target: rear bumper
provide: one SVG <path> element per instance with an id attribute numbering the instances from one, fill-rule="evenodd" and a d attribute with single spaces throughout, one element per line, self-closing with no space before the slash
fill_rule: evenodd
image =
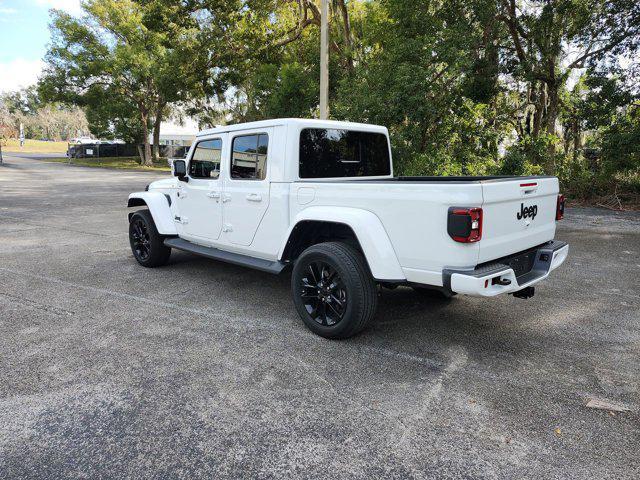
<path id="1" fill-rule="evenodd" d="M 453 292 L 478 296 L 493 296 L 505 293 L 512 293 L 537 283 L 545 279 L 549 273 L 560 266 L 567 258 L 569 247 L 567 243 L 554 240 L 532 249 L 479 266 L 471 270 L 447 269 L 443 270 L 443 284 L 444 288 Z M 522 262 L 531 262 L 531 268 L 522 269 Z M 518 270 L 518 275 L 514 269 Z"/>

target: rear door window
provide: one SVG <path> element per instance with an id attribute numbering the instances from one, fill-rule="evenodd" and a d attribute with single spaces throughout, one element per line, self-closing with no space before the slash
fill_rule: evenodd
<path id="1" fill-rule="evenodd" d="M 381 133 L 355 131 L 351 130 L 307 128 L 301 131 L 299 146 L 299 178 L 327 178 L 373 176 L 380 176 L 391 175 L 390 160 L 387 137 Z"/>
<path id="2" fill-rule="evenodd" d="M 265 180 L 266 176 L 268 141 L 268 136 L 265 134 L 248 135 L 238 136 L 233 139 L 231 165 L 231 178 L 238 179 Z"/>

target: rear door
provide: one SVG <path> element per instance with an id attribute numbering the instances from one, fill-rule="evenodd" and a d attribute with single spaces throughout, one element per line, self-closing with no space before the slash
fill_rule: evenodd
<path id="1" fill-rule="evenodd" d="M 263 128 L 256 130 L 248 130 L 229 134 L 228 140 L 231 146 L 228 173 L 225 177 L 223 208 L 223 230 L 229 243 L 241 246 L 247 246 L 251 244 L 258 228 L 269 206 L 270 187 L 268 175 L 269 167 L 269 142 L 273 137 L 273 128 Z"/>
<path id="2" fill-rule="evenodd" d="M 487 180 L 482 182 L 483 200 L 483 227 L 482 238 L 480 242 L 479 263 L 489 261 L 539 245 L 554 238 L 556 226 L 555 218 L 559 188 L 558 179 L 554 177 L 522 177 L 524 178 Z"/>

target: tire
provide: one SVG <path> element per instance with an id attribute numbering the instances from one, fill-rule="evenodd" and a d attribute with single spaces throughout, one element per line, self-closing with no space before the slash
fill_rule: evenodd
<path id="1" fill-rule="evenodd" d="M 314 245 L 303 251 L 294 264 L 291 280 L 293 301 L 297 311 L 307 327 L 316 334 L 329 339 L 344 339 L 359 333 L 369 325 L 374 317 L 377 306 L 377 291 L 376 284 L 361 253 L 349 245 L 339 242 L 327 242 Z"/>
<path id="2" fill-rule="evenodd" d="M 155 223 L 152 216 L 148 210 L 138 210 L 130 217 L 129 232 L 129 238 L 132 251 L 135 258 L 140 265 L 150 268 L 157 267 L 164 265 L 168 262 L 171 254 L 171 248 L 164 245 L 164 237 L 158 233 Z"/>

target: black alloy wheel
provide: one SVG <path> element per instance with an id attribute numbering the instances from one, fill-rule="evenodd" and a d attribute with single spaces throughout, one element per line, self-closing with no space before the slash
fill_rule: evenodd
<path id="1" fill-rule="evenodd" d="M 342 339 L 350 337 L 364 330 L 374 318 L 377 305 L 377 287 L 363 254 L 355 247 L 343 242 L 325 242 L 310 246 L 300 254 L 294 263 L 291 280 L 292 296 L 295 307 L 306 326 L 315 333 L 326 338 L 335 339 Z"/>
<path id="2" fill-rule="evenodd" d="M 337 270 L 327 263 L 320 261 L 315 261 L 308 264 L 306 271 L 306 275 L 301 278 L 299 284 L 299 295 L 304 306 L 311 318 L 321 325 L 326 326 L 332 326 L 338 324 L 343 318 L 346 312 L 348 299 L 346 288 Z"/>
<path id="3" fill-rule="evenodd" d="M 148 260 L 150 256 L 151 251 L 150 236 L 147 227 L 142 218 L 137 218 L 131 225 L 132 234 L 131 235 L 132 240 L 131 241 L 132 249 L 135 257 L 143 262 Z"/>
<path id="4" fill-rule="evenodd" d="M 161 266 L 167 263 L 171 254 L 171 249 L 164 244 L 165 237 L 158 232 L 151 214 L 148 210 L 141 210 L 131 214 L 129 229 L 129 237 L 132 253 L 139 264 L 146 267 L 156 267 Z"/>

